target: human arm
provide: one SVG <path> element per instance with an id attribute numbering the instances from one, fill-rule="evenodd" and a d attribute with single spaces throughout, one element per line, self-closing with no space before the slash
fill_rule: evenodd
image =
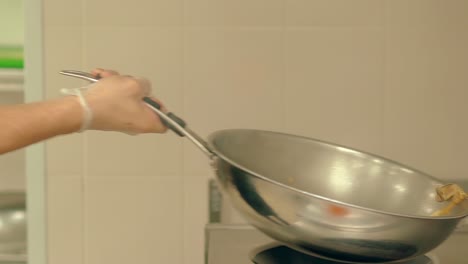
<path id="1" fill-rule="evenodd" d="M 148 133 L 161 133 L 167 131 L 158 116 L 143 103 L 142 98 L 150 94 L 151 87 L 148 81 L 128 76 L 122 76 L 112 71 L 94 70 L 94 74 L 103 77 L 100 81 L 92 85 L 83 95 L 92 112 L 93 118 L 88 129 L 96 130 L 117 131 L 131 134 Z M 52 137 L 72 133 L 79 130 L 84 118 L 84 110 L 75 96 L 66 96 L 61 98 L 40 102 L 15 105 L 0 106 L 0 154 L 24 147 Z"/>
<path id="2" fill-rule="evenodd" d="M 0 106 L 0 154 L 24 147 L 49 138 L 59 135 L 72 133 L 76 131 L 80 128 L 82 117 L 82 109 L 76 99 L 71 97 L 62 98 L 48 101 L 25 104 L 15 105 Z"/>

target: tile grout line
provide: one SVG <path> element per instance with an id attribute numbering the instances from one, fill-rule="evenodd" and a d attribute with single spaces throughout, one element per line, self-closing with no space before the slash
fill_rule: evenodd
<path id="1" fill-rule="evenodd" d="M 86 184 L 87 186 L 88 168 L 87 155 L 88 149 L 88 137 L 86 132 L 84 132 L 82 138 L 82 180 L 81 184 L 82 202 L 81 208 L 82 212 L 82 247 L 81 251 L 82 263 L 84 264 L 88 263 L 88 254 L 86 246 L 87 246 L 87 216 L 86 211 L 87 207 Z M 86 14 L 87 0 L 82 0 L 82 7 L 81 16 L 82 20 L 81 29 L 81 48 L 82 52 L 81 57 L 81 62 L 83 69 L 86 63 L 86 31 Z"/>
<path id="2" fill-rule="evenodd" d="M 386 152 L 385 135 L 386 137 L 386 122 L 385 118 L 386 110 L 386 95 L 388 86 L 387 79 L 388 79 L 387 74 L 388 65 L 387 64 L 388 59 L 387 56 L 387 52 L 388 26 L 387 15 L 388 9 L 387 0 L 384 0 L 382 9 L 383 23 L 383 52 L 382 87 L 382 97 L 381 101 L 382 105 L 381 134 L 381 150 L 383 155 L 388 155 Z"/>
<path id="3" fill-rule="evenodd" d="M 182 244 L 181 249 L 181 253 L 182 257 L 181 262 L 185 263 L 186 254 L 185 249 L 185 239 L 186 227 L 185 223 L 186 207 L 185 190 L 186 186 L 186 182 L 185 175 L 186 177 L 185 168 L 185 140 L 181 141 L 180 166 L 180 170 L 182 182 L 181 198 L 182 198 L 181 214 L 182 218 L 181 237 Z M 186 24 L 185 18 L 186 6 L 185 0 L 181 0 L 181 20 L 182 24 L 181 31 L 181 96 L 181 111 L 184 117 L 186 112 L 185 105 L 185 87 L 186 89 L 185 80 L 185 68 L 186 56 L 185 52 L 186 36 Z"/>
<path id="4" fill-rule="evenodd" d="M 286 116 L 287 110 L 285 94 L 286 94 L 286 53 L 287 55 L 286 48 L 286 0 L 282 0 L 282 23 L 281 38 L 282 44 L 281 51 L 282 49 L 281 58 L 281 69 L 282 73 L 281 80 L 280 97 L 281 107 L 280 105 L 281 113 L 281 130 L 285 131 L 286 129 Z"/>

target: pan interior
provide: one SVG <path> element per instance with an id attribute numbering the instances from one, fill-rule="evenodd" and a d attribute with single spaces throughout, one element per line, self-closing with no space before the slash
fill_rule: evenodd
<path id="1" fill-rule="evenodd" d="M 276 182 L 310 194 L 349 204 L 392 213 L 426 217 L 444 205 L 435 201 L 435 187 L 442 185 L 439 181 L 421 172 L 387 159 L 345 147 L 312 139 L 268 131 L 248 130 L 225 130 L 214 133 L 210 138 L 210 143 L 215 151 L 234 163 L 250 171 Z M 467 201 L 453 210 L 451 216 L 464 215 L 468 210 Z"/>

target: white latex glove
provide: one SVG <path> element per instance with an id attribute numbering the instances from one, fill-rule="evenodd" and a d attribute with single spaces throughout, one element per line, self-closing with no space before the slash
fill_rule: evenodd
<path id="1" fill-rule="evenodd" d="M 143 97 L 150 96 L 151 92 L 151 83 L 147 80 L 143 78 L 137 78 L 130 76 L 119 75 L 116 71 L 97 69 L 92 71 L 92 74 L 102 79 L 90 86 L 83 94 L 88 105 L 92 112 L 92 118 L 89 129 L 95 130 L 118 131 L 130 134 L 149 133 L 164 133 L 167 129 L 162 123 L 157 114 L 155 113 L 142 101 Z M 151 98 L 161 104 L 156 98 Z"/>

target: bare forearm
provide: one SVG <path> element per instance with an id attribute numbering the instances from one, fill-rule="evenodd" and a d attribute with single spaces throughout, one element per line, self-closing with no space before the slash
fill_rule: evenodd
<path id="1" fill-rule="evenodd" d="M 55 136 L 72 133 L 79 130 L 90 130 L 117 131 L 130 134 L 149 133 L 164 133 L 167 129 L 155 113 L 143 103 L 143 97 L 150 96 L 151 88 L 151 83 L 145 79 L 128 76 L 122 76 L 115 72 L 97 69 L 92 74 L 101 77 L 99 81 L 74 95 L 54 100 L 20 105 L 0 106 L 0 154 L 15 150 Z"/>
<path id="2" fill-rule="evenodd" d="M 42 102 L 8 106 L 0 106 L 0 154 L 15 150 L 55 136 L 74 132 L 79 130 L 81 124 L 83 112 L 82 108 L 74 97 L 66 97 L 64 98 Z"/>

